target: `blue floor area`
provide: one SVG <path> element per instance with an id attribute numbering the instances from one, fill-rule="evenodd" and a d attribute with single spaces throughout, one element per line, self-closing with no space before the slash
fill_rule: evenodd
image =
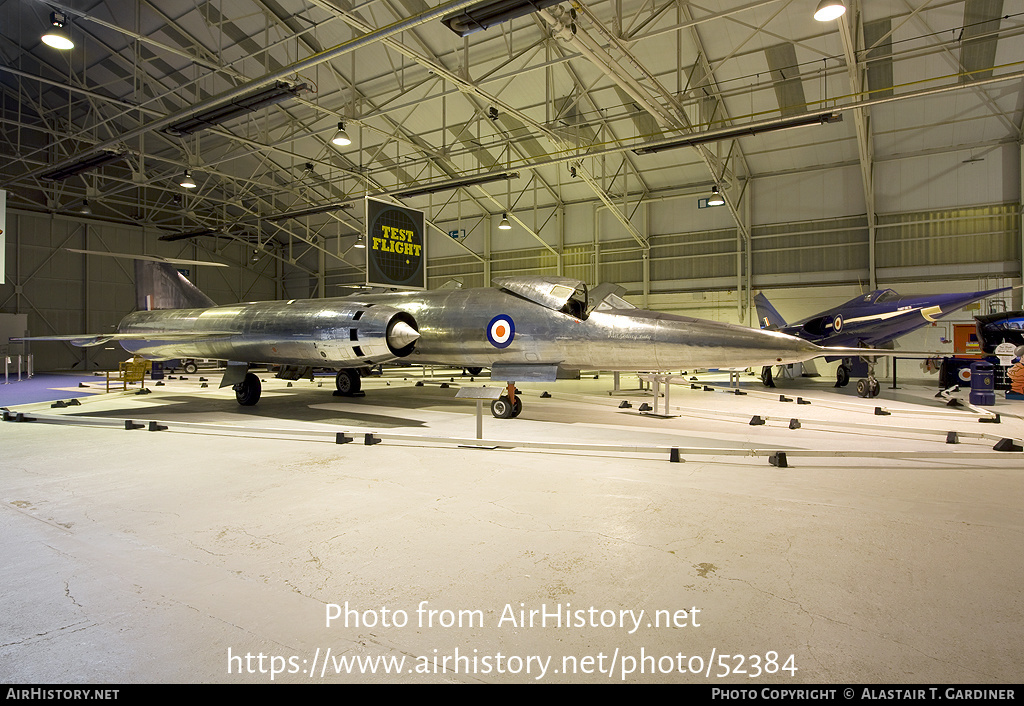
<path id="1" fill-rule="evenodd" d="M 49 401 L 64 400 L 105 392 L 105 377 L 82 374 L 38 373 L 31 378 L 23 378 L 19 383 L 16 376 L 9 376 L 10 384 L 4 384 L 0 375 L 0 406 L 9 406 Z M 77 388 L 75 392 L 62 390 L 58 388 Z M 77 387 L 81 381 L 90 387 L 84 388 Z"/>

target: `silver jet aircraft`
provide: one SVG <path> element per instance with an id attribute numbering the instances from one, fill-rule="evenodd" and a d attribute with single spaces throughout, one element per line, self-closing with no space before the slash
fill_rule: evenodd
<path id="1" fill-rule="evenodd" d="M 136 261 L 137 310 L 123 318 L 114 334 L 38 337 L 26 340 L 64 340 L 83 347 L 117 341 L 127 352 L 153 360 L 188 358 L 220 359 L 230 361 L 220 387 L 233 385 L 239 405 L 255 405 L 261 394 L 260 379 L 247 368 L 254 363 L 337 368 L 336 386 L 343 396 L 359 392 L 361 372 L 374 365 L 394 361 L 475 369 L 489 368 L 491 379 L 507 383 L 507 392 L 491 404 L 492 415 L 503 419 L 519 416 L 523 406 L 515 391 L 515 381 L 553 381 L 558 373 L 587 369 L 607 371 L 677 371 L 690 368 L 755 367 L 800 362 L 821 356 L 849 355 L 857 349 L 824 348 L 794 336 L 736 325 L 639 309 L 620 298 L 624 288 L 606 284 L 589 289 L 583 281 L 559 276 L 497 277 L 494 288 L 448 289 L 423 292 L 369 291 L 344 297 L 216 305 L 168 263 Z"/>

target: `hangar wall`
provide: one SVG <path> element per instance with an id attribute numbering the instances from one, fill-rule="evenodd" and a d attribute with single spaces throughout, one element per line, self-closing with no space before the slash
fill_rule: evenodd
<path id="1" fill-rule="evenodd" d="M 251 262 L 252 251 L 238 243 L 221 242 L 219 251 L 211 246 L 186 242 L 170 243 L 160 242 L 156 231 L 65 216 L 54 216 L 7 210 L 6 283 L 0 286 L 0 313 L 27 314 L 30 335 L 57 335 L 111 332 L 123 316 L 135 309 L 134 268 L 131 260 L 69 252 L 67 248 L 131 254 L 144 254 L 228 263 L 231 267 L 199 267 L 183 264 L 180 269 L 218 303 L 275 298 L 277 293 L 276 266 L 269 258 L 255 264 Z M 61 343 L 28 344 L 37 370 L 92 369 L 116 366 L 127 355 L 118 345 L 81 348 Z M 20 352 L 12 347 L 12 355 Z"/>

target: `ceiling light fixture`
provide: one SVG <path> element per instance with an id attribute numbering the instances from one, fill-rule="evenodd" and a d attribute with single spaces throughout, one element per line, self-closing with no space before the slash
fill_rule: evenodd
<path id="1" fill-rule="evenodd" d="M 363 249 L 366 247 L 364 238 L 364 234 L 360 234 L 355 242 L 354 247 L 358 249 Z"/>
<path id="2" fill-rule="evenodd" d="M 86 172 L 125 158 L 126 153 L 103 150 L 97 153 L 87 156 L 63 167 L 42 173 L 39 178 L 50 181 L 60 181 L 72 176 Z"/>
<path id="3" fill-rule="evenodd" d="M 558 4 L 559 0 L 483 0 L 483 1 L 452 13 L 443 17 L 440 21 L 460 37 L 464 37 L 474 32 L 484 30 L 490 27 L 546 8 Z"/>
<path id="4" fill-rule="evenodd" d="M 442 191 L 486 184 L 504 180 L 518 179 L 520 175 L 518 172 L 503 172 L 499 173 L 444 181 L 413 188 L 391 192 L 387 194 L 399 198 L 405 198 L 436 193 Z"/>
<path id="5" fill-rule="evenodd" d="M 272 85 L 207 109 L 171 124 L 163 129 L 165 133 L 178 137 L 188 135 L 203 129 L 224 123 L 242 115 L 296 96 L 303 91 L 308 90 L 308 85 L 304 83 L 296 85 L 281 81 L 277 81 Z"/>
<path id="6" fill-rule="evenodd" d="M 345 122 L 338 122 L 338 130 L 331 141 L 334 145 L 341 146 L 346 146 L 351 145 L 352 142 L 345 129 Z"/>
<path id="7" fill-rule="evenodd" d="M 645 147 L 640 147 L 632 150 L 636 155 L 652 154 L 666 150 L 693 146 L 745 136 L 751 136 L 769 132 L 813 125 L 842 122 L 842 114 L 834 111 L 829 113 L 813 114 L 793 118 L 755 123 L 744 126 L 700 133 L 695 135 L 677 140 L 670 140 L 654 143 Z"/>
<path id="8" fill-rule="evenodd" d="M 818 5 L 814 15 L 814 19 L 821 22 L 825 22 L 837 19 L 847 12 L 843 0 L 821 0 Z"/>
<path id="9" fill-rule="evenodd" d="M 724 205 L 725 201 L 719 190 L 719 187 L 716 185 L 712 187 L 712 195 L 708 198 L 707 202 L 708 206 L 719 206 Z"/>
<path id="10" fill-rule="evenodd" d="M 93 213 L 88 201 L 84 199 L 82 204 L 78 210 L 78 213 L 85 215 L 90 215 Z"/>
<path id="11" fill-rule="evenodd" d="M 75 46 L 68 33 L 64 28 L 67 21 L 67 16 L 59 12 L 51 12 L 50 17 L 51 28 L 46 33 L 42 35 L 41 40 L 46 44 L 54 48 L 61 50 L 70 50 Z"/>
<path id="12" fill-rule="evenodd" d="M 192 238 L 210 236 L 222 237 L 226 234 L 220 230 L 212 228 L 203 229 L 187 232 L 159 236 L 158 240 L 168 242 L 173 242 Z"/>
<path id="13" fill-rule="evenodd" d="M 512 227 L 507 217 L 507 212 L 503 214 L 501 222 L 498 227 L 501 230 L 511 230 Z"/>
<path id="14" fill-rule="evenodd" d="M 296 210 L 264 217 L 264 220 L 273 222 L 284 220 L 291 218 L 298 218 L 306 216 L 329 212 L 342 209 L 352 209 L 351 203 L 335 203 L 320 206 L 316 206 L 304 209 Z"/>
<path id="15" fill-rule="evenodd" d="M 197 187 L 190 170 L 186 169 L 184 172 L 182 177 L 179 182 L 180 186 L 187 189 L 193 189 Z"/>

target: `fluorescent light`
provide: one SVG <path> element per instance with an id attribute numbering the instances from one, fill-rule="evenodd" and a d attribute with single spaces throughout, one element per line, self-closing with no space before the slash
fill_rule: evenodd
<path id="1" fill-rule="evenodd" d="M 728 128 L 700 133 L 677 140 L 668 140 L 654 143 L 649 146 L 636 148 L 632 150 L 636 155 L 652 154 L 666 150 L 684 147 L 690 147 L 712 142 L 716 142 L 744 136 L 751 136 L 769 132 L 812 125 L 841 122 L 843 114 L 834 112 L 812 114 L 791 118 L 750 124 L 734 128 Z"/>
<path id="2" fill-rule="evenodd" d="M 352 141 L 345 130 L 345 126 L 344 122 L 338 122 L 338 131 L 332 139 L 331 142 L 338 146 L 346 146 L 350 145 Z"/>
<path id="3" fill-rule="evenodd" d="M 307 84 L 294 85 L 279 81 L 272 85 L 207 109 L 171 124 L 162 130 L 168 134 L 178 137 L 191 134 L 197 131 L 229 121 L 242 115 L 296 96 L 301 92 L 308 89 Z"/>
<path id="4" fill-rule="evenodd" d="M 289 218 L 297 218 L 343 209 L 351 209 L 352 205 L 348 203 L 336 203 L 296 210 L 265 217 L 264 220 L 269 221 L 278 221 L 285 220 Z"/>
<path id="5" fill-rule="evenodd" d="M 406 198 L 435 193 L 442 191 L 490 183 L 503 180 L 519 179 L 519 172 L 503 172 L 501 173 L 445 181 L 399 191 L 389 192 L 389 195 L 399 198 Z"/>
<path id="6" fill-rule="evenodd" d="M 839 18 L 846 12 L 846 8 L 842 0 L 821 0 L 818 5 L 814 15 L 815 20 L 823 22 L 834 20 Z"/>
<path id="7" fill-rule="evenodd" d="M 40 175 L 42 179 L 50 181 L 60 181 L 72 176 L 95 169 L 126 157 L 125 153 L 102 150 L 95 154 L 84 157 L 66 166 L 51 170 Z"/>
<path id="8" fill-rule="evenodd" d="M 474 32 L 484 30 L 490 27 L 545 8 L 558 4 L 559 0 L 483 0 L 483 1 L 452 13 L 442 18 L 441 22 L 458 35 L 464 37 Z"/>
<path id="9" fill-rule="evenodd" d="M 67 17 L 63 13 L 55 12 L 51 12 L 50 18 L 51 26 L 50 30 L 40 37 L 44 43 L 59 50 L 70 50 L 75 46 L 66 30 L 62 29 L 67 22 Z"/>

